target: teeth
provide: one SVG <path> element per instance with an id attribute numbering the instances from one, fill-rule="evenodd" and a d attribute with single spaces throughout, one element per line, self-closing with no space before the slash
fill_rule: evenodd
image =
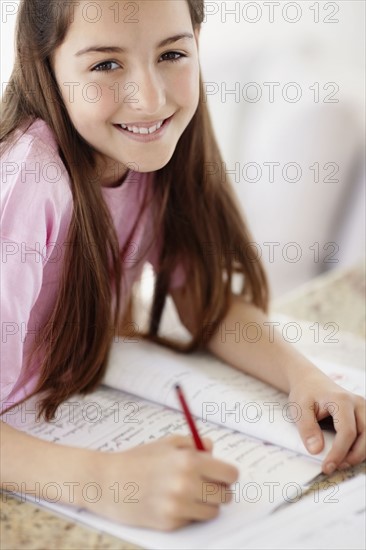
<path id="1" fill-rule="evenodd" d="M 138 134 L 151 134 L 158 130 L 162 126 L 163 122 L 164 121 L 162 121 L 157 124 L 149 128 L 143 127 L 137 128 L 139 127 L 132 126 L 128 126 L 124 124 L 119 125 L 124 129 L 126 129 L 129 131 Z"/>

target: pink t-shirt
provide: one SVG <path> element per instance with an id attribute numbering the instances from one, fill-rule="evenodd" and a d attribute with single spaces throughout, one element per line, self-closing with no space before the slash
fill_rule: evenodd
<path id="1" fill-rule="evenodd" d="M 71 220 L 73 203 L 69 176 L 59 155 L 56 141 L 50 127 L 41 119 L 37 119 L 12 147 L 6 151 L 1 163 L 1 290 L 1 362 L 0 399 L 3 410 L 8 407 L 7 403 L 15 403 L 30 393 L 37 383 L 39 359 L 31 365 L 30 375 L 25 376 L 25 361 L 40 327 L 46 323 L 55 304 L 66 250 L 68 229 Z M 154 173 L 139 173 L 130 169 L 123 184 L 114 188 L 102 187 L 102 193 L 111 213 L 122 249 L 134 224 L 144 197 L 152 188 Z M 152 232 L 152 211 L 148 206 L 141 216 L 128 248 L 128 253 L 124 260 L 121 290 L 121 309 L 125 310 L 133 283 L 140 277 L 145 260 L 150 262 L 156 272 L 158 268 L 158 252 L 160 239 L 147 251 Z M 175 270 L 170 283 L 170 289 L 180 287 L 185 281 L 185 273 L 180 263 Z"/>

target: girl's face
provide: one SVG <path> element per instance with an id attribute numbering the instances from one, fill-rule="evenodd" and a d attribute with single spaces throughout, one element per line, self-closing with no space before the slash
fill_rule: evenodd
<path id="1" fill-rule="evenodd" d="M 71 120 L 79 134 L 89 143 L 96 152 L 98 172 L 102 186 L 114 186 L 127 172 L 128 168 L 141 172 L 155 171 L 165 166 L 172 157 L 178 141 L 197 109 L 199 98 L 198 30 L 193 30 L 187 0 L 104 0 L 99 2 L 80 1 L 74 12 L 70 5 L 69 15 L 72 21 L 63 44 L 55 50 L 52 63 L 56 79 Z M 121 128 L 122 124 L 132 127 L 142 127 L 149 130 L 149 134 L 140 135 Z M 159 131 L 154 131 L 154 124 L 167 120 Z"/>

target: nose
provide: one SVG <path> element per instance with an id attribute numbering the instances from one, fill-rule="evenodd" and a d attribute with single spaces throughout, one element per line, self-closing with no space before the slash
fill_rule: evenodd
<path id="1" fill-rule="evenodd" d="M 158 74 L 152 70 L 142 69 L 135 72 L 132 80 L 125 84 L 125 88 L 128 92 L 124 100 L 127 107 L 134 112 L 142 112 L 146 115 L 152 115 L 161 113 L 161 109 L 165 102 L 165 89 L 162 80 Z"/>

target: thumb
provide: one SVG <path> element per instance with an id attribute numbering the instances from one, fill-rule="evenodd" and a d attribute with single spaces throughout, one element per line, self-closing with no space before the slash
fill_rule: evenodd
<path id="1" fill-rule="evenodd" d="M 303 404 L 295 421 L 303 442 L 307 450 L 312 454 L 318 454 L 323 448 L 324 444 L 324 440 L 322 432 L 317 420 L 316 409 L 316 403 L 312 402 L 308 402 Z"/>
<path id="2" fill-rule="evenodd" d="M 193 437 L 190 435 L 182 435 L 172 435 L 167 437 L 167 440 L 172 442 L 175 447 L 180 448 L 196 448 L 196 446 Z M 203 437 L 202 442 L 206 452 L 212 452 L 213 447 L 213 443 L 211 439 L 207 437 Z"/>
<path id="3" fill-rule="evenodd" d="M 192 436 L 190 435 L 181 435 L 175 434 L 167 437 L 167 441 L 171 442 L 175 447 L 180 448 L 188 448 L 195 447 L 195 444 Z"/>
<path id="4" fill-rule="evenodd" d="M 209 452 L 211 453 L 213 449 L 213 442 L 210 438 L 206 437 L 204 437 L 203 439 L 202 437 L 202 442 L 205 449 L 205 451 Z"/>

